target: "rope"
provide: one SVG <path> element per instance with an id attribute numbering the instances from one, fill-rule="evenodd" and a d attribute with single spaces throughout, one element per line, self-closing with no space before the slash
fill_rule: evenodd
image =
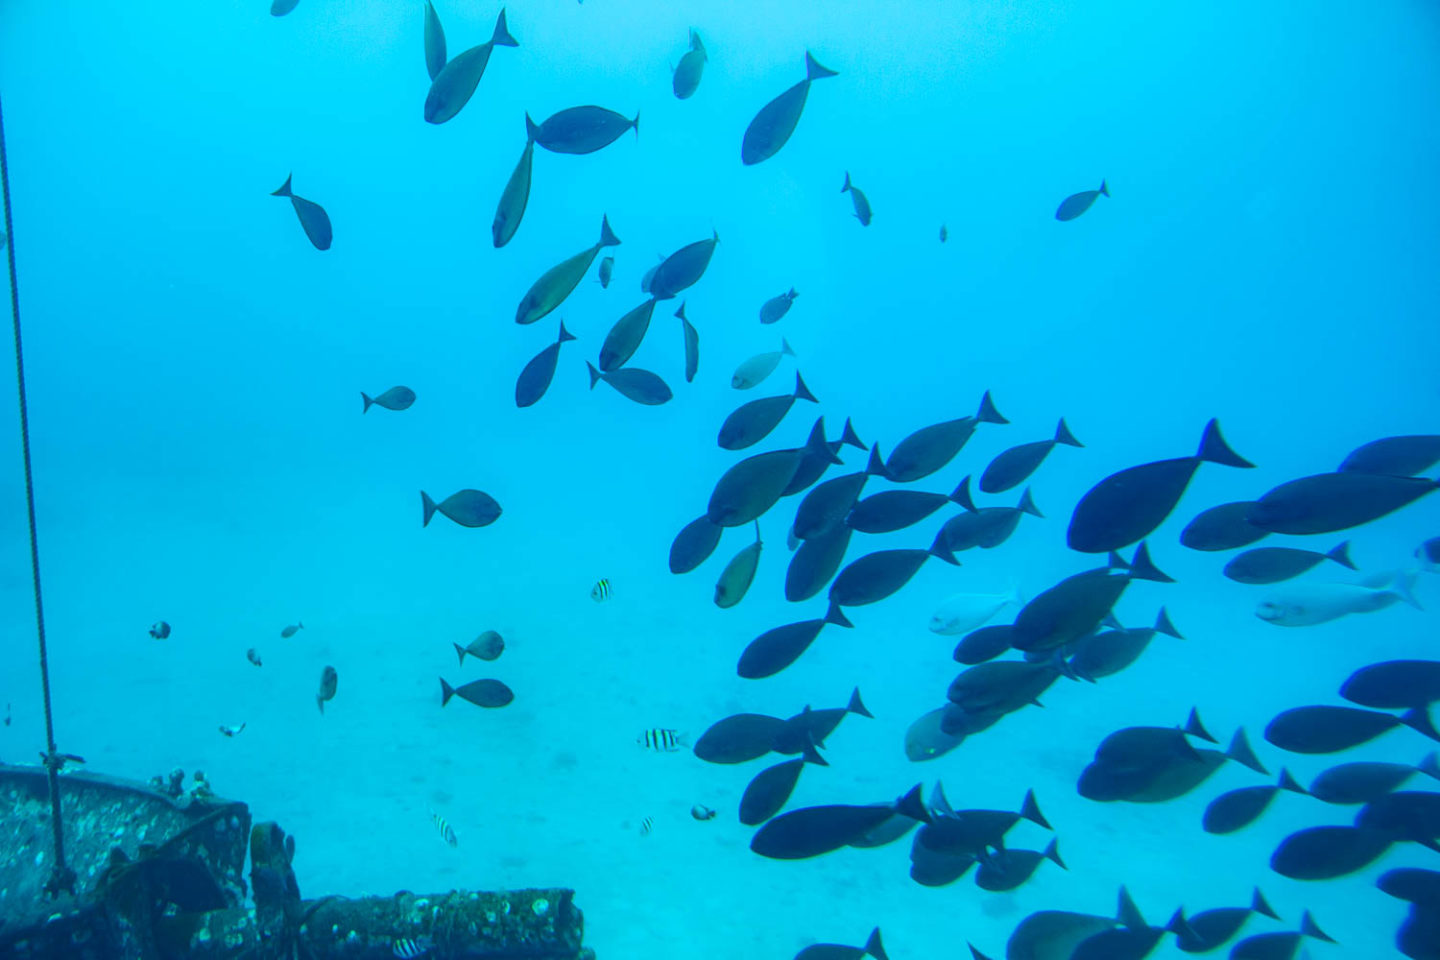
<path id="1" fill-rule="evenodd" d="M 32 575 L 35 596 L 39 658 L 45 718 L 47 751 L 41 757 L 47 769 L 52 817 L 54 857 L 50 877 L 45 887 L 46 893 L 54 899 L 62 889 L 73 895 L 77 874 L 66 865 L 59 788 L 59 771 L 67 761 L 79 761 L 76 756 L 59 754 L 56 746 L 48 669 L 48 659 L 44 616 L 29 434 L 27 396 L 23 355 L 19 299 L 8 163 L 4 130 L 3 105 L 0 105 L 0 192 L 3 196 L 4 226 L 9 239 L 7 251 L 19 397 L 19 411 L 29 529 Z"/>

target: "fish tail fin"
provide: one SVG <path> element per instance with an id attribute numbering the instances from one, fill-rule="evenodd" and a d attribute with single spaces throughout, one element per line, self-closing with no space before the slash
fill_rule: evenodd
<path id="1" fill-rule="evenodd" d="M 958 567 L 962 565 L 950 547 L 947 535 L 944 526 L 937 533 L 928 550 L 929 555 L 934 556 L 951 565 Z"/>
<path id="2" fill-rule="evenodd" d="M 971 475 L 966 475 L 952 494 L 952 499 L 969 513 L 977 513 L 978 509 L 974 502 L 970 489 Z"/>
<path id="3" fill-rule="evenodd" d="M 782 337 L 782 346 L 780 351 L 782 355 L 795 356 L 795 353 L 784 337 Z"/>
<path id="4" fill-rule="evenodd" d="M 816 421 L 807 439 L 804 449 L 808 454 L 818 457 L 833 465 L 841 463 L 839 458 L 826 441 L 824 435 L 824 419 L 822 415 Z"/>
<path id="5" fill-rule="evenodd" d="M 1322 930 L 1315 922 L 1308 910 L 1303 913 L 1299 931 L 1302 936 L 1306 936 L 1326 942 L 1335 943 L 1336 941 Z"/>
<path id="6" fill-rule="evenodd" d="M 321 694 L 317 693 L 316 698 L 317 706 L 319 711 L 323 716 L 324 710 L 324 698 Z"/>
<path id="7" fill-rule="evenodd" d="M 1418 770 L 1434 779 L 1440 780 L 1440 761 L 1437 761 L 1437 754 L 1432 751 L 1423 758 L 1417 766 Z"/>
<path id="8" fill-rule="evenodd" d="M 374 402 L 374 400 L 362 391 L 361 393 L 362 397 L 363 405 L 362 413 L 367 413 L 369 408 Z"/>
<path id="9" fill-rule="evenodd" d="M 818 403 L 818 400 L 807 387 L 803 381 L 799 372 L 797 370 L 795 390 L 793 395 L 796 400 L 802 399 Z"/>
<path id="10" fill-rule="evenodd" d="M 426 492 L 422 490 L 422 506 L 423 514 L 422 527 L 427 526 L 438 508 L 437 504 L 430 498 Z"/>
<path id="11" fill-rule="evenodd" d="M 466 650 L 457 643 L 452 643 L 452 644 L 456 650 L 460 665 L 463 666 Z"/>
<path id="12" fill-rule="evenodd" d="M 786 295 L 788 299 L 792 301 L 798 297 L 798 293 L 794 287 L 791 287 Z"/>
<path id="13" fill-rule="evenodd" d="M 828 762 L 819 754 L 814 741 L 813 736 L 807 736 L 805 743 L 802 746 L 802 757 L 803 761 L 816 765 L 823 766 L 829 766 Z"/>
<path id="14" fill-rule="evenodd" d="M 698 34 L 694 28 L 689 28 L 689 35 L 690 49 L 704 51 L 703 45 Z"/>
<path id="15" fill-rule="evenodd" d="M 1124 885 L 1119 888 L 1116 919 L 1127 928 L 1133 930 L 1146 929 L 1148 925 Z"/>
<path id="16" fill-rule="evenodd" d="M 1102 179 L 1102 182 L 1099 188 L 1099 193 L 1107 198 L 1112 197 L 1108 189 L 1108 184 L 1106 179 Z"/>
<path id="17" fill-rule="evenodd" d="M 537 138 L 539 132 L 539 128 L 527 112 L 525 118 L 527 137 L 527 145 L 534 142 Z"/>
<path id="18" fill-rule="evenodd" d="M 1195 737 L 1210 743 L 1219 743 L 1205 728 L 1198 714 L 1198 710 L 1192 707 L 1183 730 L 1186 735 Z"/>
<path id="19" fill-rule="evenodd" d="M 303 621 L 297 621 L 297 628 L 300 629 L 304 629 L 304 626 Z"/>
<path id="20" fill-rule="evenodd" d="M 1225 756 L 1263 775 L 1269 775 L 1269 771 L 1265 768 L 1253 751 L 1243 728 L 1237 728 L 1226 751 Z"/>
<path id="21" fill-rule="evenodd" d="M 567 330 L 562 319 L 560 322 L 560 328 L 557 342 L 561 343 L 578 339 Z"/>
<path id="22" fill-rule="evenodd" d="M 440 678 L 442 693 L 442 707 L 446 705 L 455 694 L 455 690 L 442 678 Z"/>
<path id="23" fill-rule="evenodd" d="M 631 122 L 632 127 L 638 140 L 639 125 L 640 119 L 640 113 L 638 109 L 636 114 Z"/>
<path id="24" fill-rule="evenodd" d="M 869 476 L 875 476 L 886 477 L 886 469 L 877 443 L 870 450 L 865 473 Z"/>
<path id="25" fill-rule="evenodd" d="M 1399 719 L 1404 725 L 1408 726 L 1427 737 L 1440 743 L 1440 732 L 1435 728 L 1427 708 L 1413 708 L 1404 713 Z"/>
<path id="26" fill-rule="evenodd" d="M 1068 870 L 1068 867 L 1060 856 L 1058 850 L 1058 839 L 1052 838 L 1042 854 L 1045 858 L 1049 859 L 1063 869 Z"/>
<path id="27" fill-rule="evenodd" d="M 926 808 L 920 793 L 921 785 L 917 784 L 896 802 L 896 812 L 924 823 L 931 823 L 933 819 L 930 813 Z"/>
<path id="28" fill-rule="evenodd" d="M 841 607 L 833 602 L 830 604 L 823 622 L 847 628 L 853 628 L 853 624 L 845 615 Z"/>
<path id="29" fill-rule="evenodd" d="M 821 79 L 838 75 L 838 71 L 831 70 L 825 67 L 815 60 L 807 49 L 806 56 L 806 79 L 809 80 Z"/>
<path id="30" fill-rule="evenodd" d="M 1048 830 L 1053 829 L 1042 813 L 1036 800 L 1033 789 L 1027 791 L 1020 810 L 1020 816 Z"/>
<path id="31" fill-rule="evenodd" d="M 1155 566 L 1149 555 L 1148 546 L 1144 540 L 1137 546 L 1134 558 L 1129 562 L 1128 576 L 1134 579 L 1141 579 L 1165 583 L 1172 583 L 1176 581 Z"/>
<path id="32" fill-rule="evenodd" d="M 590 389 L 593 390 L 598 381 L 601 379 L 601 373 L 595 366 L 587 361 L 587 365 L 590 381 Z"/>
<path id="33" fill-rule="evenodd" d="M 1402 571 L 1395 575 L 1392 584 L 1392 589 L 1405 603 L 1417 610 L 1424 611 L 1424 608 L 1415 597 L 1413 590 L 1416 580 L 1416 573 L 1412 571 Z"/>
<path id="34" fill-rule="evenodd" d="M 972 960 L 991 960 L 991 958 L 979 950 L 972 944 L 967 941 L 967 946 L 971 952 Z"/>
<path id="35" fill-rule="evenodd" d="M 1282 767 L 1277 786 L 1281 789 L 1304 795 L 1309 795 L 1309 791 L 1296 781 L 1287 769 Z"/>
<path id="36" fill-rule="evenodd" d="M 673 315 L 683 320 L 688 321 L 688 319 L 685 314 L 686 301 L 682 301 Z"/>
<path id="37" fill-rule="evenodd" d="M 293 173 L 288 175 L 281 187 L 271 193 L 272 196 L 288 197 L 293 197 L 291 185 Z"/>
<path id="38" fill-rule="evenodd" d="M 987 390 L 982 397 L 981 404 L 976 419 L 980 422 L 1000 424 L 1008 424 L 1010 421 L 1001 415 L 992 400 L 990 391 Z"/>
<path id="39" fill-rule="evenodd" d="M 1179 907 L 1165 925 L 1164 930 L 1181 938 L 1194 938 L 1195 934 L 1184 916 L 1183 907 Z"/>
<path id="40" fill-rule="evenodd" d="M 620 245 L 621 241 L 614 233 L 608 222 L 608 216 L 602 216 L 602 226 L 600 244 L 602 246 L 611 246 Z"/>
<path id="41" fill-rule="evenodd" d="M 1348 540 L 1341 543 L 1327 553 L 1326 557 L 1352 570 L 1357 569 L 1348 554 L 1349 544 Z"/>
<path id="42" fill-rule="evenodd" d="M 1053 440 L 1057 443 L 1077 447 L 1085 446 L 1075 438 L 1069 429 L 1063 417 L 1059 420 Z"/>
<path id="43" fill-rule="evenodd" d="M 881 939 L 881 934 L 878 926 L 874 928 L 869 936 L 863 949 L 865 953 L 879 960 L 889 960 Z"/>
<path id="44" fill-rule="evenodd" d="M 1278 921 L 1281 919 L 1268 902 L 1258 887 L 1254 887 L 1252 894 L 1252 898 L 1250 909 L 1254 912 Z"/>
<path id="45" fill-rule="evenodd" d="M 1217 419 L 1210 419 L 1205 428 L 1199 450 L 1196 455 L 1199 460 L 1240 468 L 1254 468 L 1254 464 L 1237 454 L 1226 442 L 1221 434 Z"/>
<path id="46" fill-rule="evenodd" d="M 1185 639 L 1183 636 L 1173 624 L 1169 617 L 1165 607 L 1162 606 L 1157 614 L 1156 620 L 1153 629 L 1158 633 L 1162 633 L 1177 639 Z"/>
<path id="47" fill-rule="evenodd" d="M 491 40 L 492 45 L 500 45 L 518 47 L 518 41 L 508 32 L 505 9 L 503 7 L 497 18 Z"/>
<path id="48" fill-rule="evenodd" d="M 856 714 L 873 719 L 873 715 L 866 707 L 861 699 L 860 692 L 857 685 L 853 690 L 846 708 L 847 712 Z"/>
<path id="49" fill-rule="evenodd" d="M 866 450 L 866 445 L 861 440 L 854 429 L 850 418 L 847 416 L 842 432 L 840 440 L 841 444 L 847 444 L 861 450 Z"/>
<path id="50" fill-rule="evenodd" d="M 1043 519 L 1044 515 L 1035 504 L 1032 497 L 1031 490 L 1028 486 L 1023 492 L 1021 499 L 1016 508 L 1024 513 Z"/>
<path id="51" fill-rule="evenodd" d="M 844 193 L 851 189 L 851 181 L 847 170 L 844 175 L 844 182 L 840 192 Z"/>
<path id="52" fill-rule="evenodd" d="M 1125 561 L 1118 551 L 1111 549 L 1107 555 L 1107 567 L 1112 570 L 1118 569 L 1127 570 L 1130 568 L 1129 562 Z"/>

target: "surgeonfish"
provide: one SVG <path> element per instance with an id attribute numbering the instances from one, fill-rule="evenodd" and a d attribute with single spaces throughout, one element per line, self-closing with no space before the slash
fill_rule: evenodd
<path id="1" fill-rule="evenodd" d="M 534 147 L 535 140 L 527 138 L 522 154 L 504 188 L 498 202 L 492 225 L 492 240 L 494 247 L 500 248 L 506 245 L 515 235 L 526 210 L 531 189 Z"/>
<path id="2" fill-rule="evenodd" d="M 337 691 L 338 681 L 338 675 L 334 667 L 327 665 L 323 669 L 316 697 L 318 709 L 323 715 L 325 702 L 333 699 Z"/>
<path id="3" fill-rule="evenodd" d="M 1331 621 L 1350 614 L 1375 612 L 1402 601 L 1418 610 L 1423 609 L 1412 593 L 1415 575 L 1406 571 L 1383 575 L 1365 584 L 1319 583 L 1303 583 L 1287 585 L 1266 596 L 1256 607 L 1256 617 L 1277 626 L 1296 627 L 1311 626 Z"/>
<path id="4" fill-rule="evenodd" d="M 287 639 L 293 637 L 299 630 L 304 628 L 303 622 L 297 621 L 297 623 L 285 626 L 280 632 L 280 636 Z"/>
<path id="5" fill-rule="evenodd" d="M 742 163 L 748 166 L 759 163 L 775 155 L 785 144 L 793 133 L 806 103 L 810 86 L 813 80 L 836 76 L 838 72 L 822 66 L 807 50 L 805 57 L 806 75 L 805 79 L 791 87 L 762 107 L 745 131 L 741 153 Z"/>
<path id="6" fill-rule="evenodd" d="M 985 493 L 998 493 L 1011 489 L 1028 479 L 1043 462 L 1056 445 L 1061 444 L 1079 448 L 1083 446 L 1068 429 L 1065 420 L 1060 418 L 1053 439 L 1034 442 L 1012 447 L 995 457 L 986 468 L 979 481 L 979 489 Z"/>
<path id="7" fill-rule="evenodd" d="M 452 697 L 457 696 L 477 706 L 485 708 L 498 708 L 506 706 L 514 700 L 514 694 L 507 685 L 497 679 L 480 679 L 464 684 L 459 687 L 453 687 L 441 677 L 442 697 L 442 707 L 448 704 Z"/>
<path id="8" fill-rule="evenodd" d="M 716 606 L 725 609 L 735 606 L 744 598 L 754 579 L 763 544 L 761 540 L 758 519 L 755 523 L 755 540 L 736 554 L 727 565 L 721 574 L 715 586 L 714 599 Z"/>
<path id="9" fill-rule="evenodd" d="M 425 8 L 424 31 L 424 52 L 428 76 L 433 83 L 447 62 L 446 40 L 441 22 L 431 0 L 427 0 Z"/>
<path id="10" fill-rule="evenodd" d="M 762 324 L 774 324 L 784 317 L 790 309 L 798 295 L 797 291 L 792 287 L 786 292 L 771 298 L 764 303 L 760 309 L 759 317 Z"/>
<path id="11" fill-rule="evenodd" d="M 1103 179 L 1100 187 L 1095 190 L 1082 191 L 1071 195 L 1061 202 L 1055 213 L 1055 219 L 1059 221 L 1070 221 L 1084 214 L 1100 196 L 1111 197 L 1106 183 Z"/>
<path id="12" fill-rule="evenodd" d="M 435 513 L 439 513 L 461 526 L 476 528 L 491 525 L 502 513 L 501 507 L 492 497 L 481 491 L 473 489 L 463 489 L 437 503 L 422 490 L 422 526 L 427 526 Z"/>
<path id="13" fill-rule="evenodd" d="M 528 407 L 536 403 L 545 395 L 552 381 L 558 361 L 559 351 L 562 343 L 577 339 L 566 329 L 562 318 L 560 325 L 557 340 L 547 346 L 527 363 L 517 379 L 515 390 L 515 401 L 518 408 Z"/>
<path id="14" fill-rule="evenodd" d="M 701 80 L 708 57 L 705 49 L 696 31 L 692 28 L 689 32 L 689 49 L 681 58 L 672 75 L 672 90 L 677 99 L 686 100 L 695 93 Z"/>
<path id="15" fill-rule="evenodd" d="M 771 351 L 754 355 L 739 365 L 732 376 L 731 383 L 732 388 L 739 390 L 749 389 L 764 381 L 776 368 L 784 356 L 795 356 L 794 351 L 782 336 L 781 350 Z"/>
<path id="16" fill-rule="evenodd" d="M 699 355 L 699 339 L 698 332 L 694 326 L 688 319 L 685 313 L 685 305 L 683 301 L 675 312 L 675 316 L 681 320 L 684 349 L 685 375 L 687 383 L 692 382 L 698 371 Z"/>
<path id="17" fill-rule="evenodd" d="M 398 385 L 390 388 L 374 397 L 361 392 L 363 404 L 362 413 L 367 413 L 371 406 L 375 405 L 391 411 L 402 411 L 408 409 L 414 402 L 416 398 L 414 391 L 404 385 Z"/>
<path id="18" fill-rule="evenodd" d="M 634 367 L 624 367 L 608 372 L 602 372 L 587 361 L 591 390 L 602 380 L 622 395 L 639 404 L 653 406 L 664 404 L 673 398 L 673 393 L 665 382 L 654 372 Z"/>
<path id="19" fill-rule="evenodd" d="M 690 243 L 664 258 L 655 270 L 648 285 L 651 296 L 657 299 L 669 299 L 698 282 L 707 270 L 719 241 L 718 231 L 712 231 L 712 237 Z"/>
<path id="20" fill-rule="evenodd" d="M 603 247 L 619 245 L 621 241 L 615 236 L 608 223 L 608 217 L 602 217 L 600 240 L 593 246 L 569 258 L 546 271 L 530 288 L 517 306 L 516 322 L 520 324 L 534 323 L 558 307 L 570 294 L 586 274 L 595 258 Z"/>
<path id="21" fill-rule="evenodd" d="M 503 7 L 497 18 L 490 40 L 464 51 L 448 61 L 433 79 L 425 100 L 423 113 L 426 123 L 441 124 L 453 118 L 468 103 L 484 73 L 493 50 L 497 46 L 518 47 L 518 43 L 507 29 L 505 11 Z"/>
<path id="22" fill-rule="evenodd" d="M 843 185 L 841 189 L 842 193 L 851 192 L 854 209 L 854 214 L 862 226 L 868 226 L 872 219 L 872 211 L 867 196 L 858 188 L 853 185 L 848 171 L 846 171 Z"/>
<path id="23" fill-rule="evenodd" d="M 287 175 L 286 181 L 270 195 L 289 199 L 307 237 L 317 250 L 324 251 L 331 247 L 333 236 L 331 221 L 324 208 L 318 204 L 294 194 L 291 187 L 293 175 Z"/>
<path id="24" fill-rule="evenodd" d="M 951 636 L 970 632 L 984 625 L 1007 606 L 1022 603 L 1017 589 L 1012 586 L 1008 591 L 998 594 L 959 593 L 949 598 L 933 613 L 929 626 L 930 631 L 943 636 Z"/>
<path id="25" fill-rule="evenodd" d="M 526 119 L 527 135 L 541 147 L 552 152 L 577 155 L 593 153 L 616 141 L 627 131 L 633 129 L 638 137 L 639 113 L 632 119 L 609 109 L 592 105 L 584 105 L 561 110 L 537 126 L 527 113 Z"/>
<path id="26" fill-rule="evenodd" d="M 466 655 L 485 661 L 492 661 L 498 658 L 503 652 L 505 648 L 505 643 L 501 635 L 493 630 L 486 630 L 464 647 L 456 643 L 452 643 L 457 653 L 459 664 L 463 666 Z"/>

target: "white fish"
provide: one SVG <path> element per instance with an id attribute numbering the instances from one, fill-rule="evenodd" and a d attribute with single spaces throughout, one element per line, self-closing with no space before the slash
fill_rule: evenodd
<path id="1" fill-rule="evenodd" d="M 242 732 L 246 728 L 246 723 L 242 721 L 239 725 L 227 725 L 223 724 L 219 726 L 219 732 L 226 737 L 233 737 Z"/>
<path id="2" fill-rule="evenodd" d="M 767 378 L 778 366 L 784 356 L 794 356 L 794 352 L 786 340 L 782 338 L 781 350 L 758 354 L 749 358 L 739 365 L 732 376 L 732 388 L 740 390 L 751 389 Z"/>
<path id="3" fill-rule="evenodd" d="M 1418 609 L 1423 609 L 1411 593 L 1416 575 L 1412 572 L 1397 572 L 1382 575 L 1362 584 L 1293 584 L 1272 594 L 1257 606 L 1256 616 L 1274 625 L 1293 627 L 1316 625 L 1354 613 L 1366 613 L 1381 610 L 1401 600 Z"/>
<path id="4" fill-rule="evenodd" d="M 967 633 L 984 625 L 1008 605 L 1021 603 L 1021 598 L 1013 586 L 1008 592 L 999 594 L 974 594 L 964 593 L 955 595 L 946 600 L 932 616 L 929 627 L 932 632 L 947 636 Z"/>

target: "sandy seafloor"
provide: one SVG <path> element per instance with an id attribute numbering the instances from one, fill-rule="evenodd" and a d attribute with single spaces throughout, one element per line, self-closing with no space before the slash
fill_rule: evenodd
<path id="1" fill-rule="evenodd" d="M 1177 533 L 1198 511 L 1334 465 L 1360 442 L 1437 429 L 1436 128 L 1440 22 L 1426 3 L 1390 3 L 1356 18 L 1340 3 L 1235 4 L 1167 13 L 1142 3 L 839 4 L 782 10 L 750 4 L 512 3 L 507 15 L 521 48 L 498 50 L 474 100 L 450 125 L 426 126 L 418 4 L 309 0 L 278 21 L 259 4 L 9 3 L 0 12 L 0 89 L 5 97 L 59 746 L 99 771 L 142 779 L 181 766 L 295 834 L 306 895 L 571 885 L 600 958 L 788 957 L 814 939 L 859 944 L 877 923 L 894 959 L 961 955 L 966 939 L 996 957 L 1016 922 L 1039 908 L 1109 913 L 1124 882 L 1149 919 L 1245 902 L 1256 883 L 1291 925 L 1307 907 L 1340 946 L 1309 945 L 1314 957 L 1387 958 L 1404 906 L 1372 889 L 1380 870 L 1433 859 L 1412 847 L 1334 883 L 1296 883 L 1268 870 L 1269 853 L 1287 832 L 1354 814 L 1286 794 L 1256 827 L 1226 838 L 1199 829 L 1206 802 L 1261 777 L 1230 764 L 1191 797 L 1154 807 L 1082 801 L 1073 784 L 1102 736 L 1125 725 L 1179 723 L 1193 704 L 1221 740 L 1243 724 L 1265 763 L 1303 780 L 1341 759 L 1417 760 L 1433 745 L 1406 729 L 1339 757 L 1287 757 L 1260 738 L 1268 718 L 1293 705 L 1331 702 L 1348 672 L 1374 660 L 1435 655 L 1440 577 L 1421 577 L 1422 613 L 1402 606 L 1309 629 L 1281 630 L 1252 616 L 1262 590 L 1222 579 L 1223 558 L 1180 548 Z M 915 427 L 971 413 L 987 387 L 1013 426 L 983 427 L 953 464 L 917 486 L 946 492 L 1008 445 L 1047 437 L 1062 414 L 1087 448 L 1058 450 L 1032 481 L 1045 521 L 1026 520 L 1004 548 L 929 565 L 895 598 L 851 612 L 856 630 L 827 629 L 797 665 L 764 682 L 734 676 L 738 651 L 762 630 L 824 611 L 781 599 L 791 499 L 761 520 L 766 546 L 752 595 L 731 611 L 710 603 L 715 575 L 750 534 L 732 531 L 699 572 L 670 576 L 666 550 L 734 456 L 715 447 L 714 429 L 736 403 L 789 388 L 792 363 L 747 396 L 728 388 L 730 370 L 786 335 L 821 408 L 797 410 L 760 449 L 800 443 L 816 411 L 888 450 Z M 1122 466 L 1190 453 L 1211 415 L 1256 471 L 1205 465 L 1151 548 L 1177 585 L 1135 584 L 1117 612 L 1138 627 L 1163 603 L 1187 640 L 1157 639 L 1137 666 L 1096 686 L 1066 683 L 936 763 L 909 764 L 901 746 L 909 722 L 944 701 L 953 642 L 925 629 L 938 602 L 958 591 L 1038 590 L 1095 562 L 1063 548 L 1067 515 L 1088 486 Z M 907 842 L 786 864 L 755 857 L 733 811 L 758 762 L 732 769 L 636 746 L 645 727 L 673 727 L 693 738 L 724 715 L 842 705 L 857 682 L 876 719 L 848 718 L 826 744 L 830 768 L 806 770 L 791 805 L 884 800 L 939 777 L 955 807 L 1012 808 L 1033 787 L 1067 860 L 1010 895 L 908 880 Z M 682 383 L 678 323 L 663 303 L 636 362 L 666 376 L 678 398 L 654 410 L 585 386 L 583 366 L 655 257 L 714 230 L 723 238 L 708 275 L 684 297 L 702 339 L 698 382 Z M 19 466 L 4 474 L 3 660 L 0 759 L 26 761 L 42 746 Z M 589 101 L 643 112 L 642 132 L 588 158 L 537 154 L 532 202 L 514 244 L 495 252 L 487 235 L 494 202 L 523 145 L 520 117 Z M 623 240 L 611 289 L 586 281 L 560 311 L 531 328 L 514 325 L 512 307 L 539 272 L 593 240 L 604 211 Z M 767 164 L 740 167 L 739 136 L 758 106 L 800 78 L 805 47 L 841 76 L 815 85 L 795 139 Z M 1346 536 L 1364 573 L 1406 565 L 1416 544 L 1440 533 L 1440 496 L 1369 526 L 1300 544 L 1326 550 Z M 419 489 L 439 497 L 469 485 L 494 494 L 505 515 L 483 531 L 420 521 Z M 535 409 L 513 408 L 514 374 L 554 336 L 559 315 L 582 340 L 563 348 L 555 386 Z M 333 251 L 310 250 L 285 204 L 266 197 L 293 168 L 296 191 L 326 205 L 337 227 Z M 675 102 L 667 74 L 693 24 L 712 56 L 697 97 Z M 490 675 L 517 691 L 505 710 L 439 705 L 439 684 Z M 495 6 L 441 4 L 452 53 L 489 36 Z M 457 667 L 451 646 L 492 627 L 510 644 L 500 661 Z M 1051 219 L 1056 202 L 1107 177 L 1114 196 L 1069 225 Z M 410 412 L 360 415 L 358 394 L 400 383 L 420 394 Z M 904 533 L 855 539 L 850 551 L 927 544 L 947 511 Z M 868 192 L 877 217 L 861 229 L 838 188 L 846 169 Z M 793 284 L 802 295 L 781 325 L 759 327 L 758 304 Z M 339 694 L 321 716 L 312 697 L 323 664 L 339 669 Z M 1010 843 L 1035 848 L 1047 835 L 1022 823 Z M 456 849 L 437 838 L 432 810 L 454 825 Z M 615 585 L 606 604 L 588 598 L 597 577 Z M 175 626 L 168 642 L 145 636 L 158 618 Z M 695 802 L 721 811 L 711 823 L 689 818 Z M 17 449 L 11 399 L 3 446 Z"/>

